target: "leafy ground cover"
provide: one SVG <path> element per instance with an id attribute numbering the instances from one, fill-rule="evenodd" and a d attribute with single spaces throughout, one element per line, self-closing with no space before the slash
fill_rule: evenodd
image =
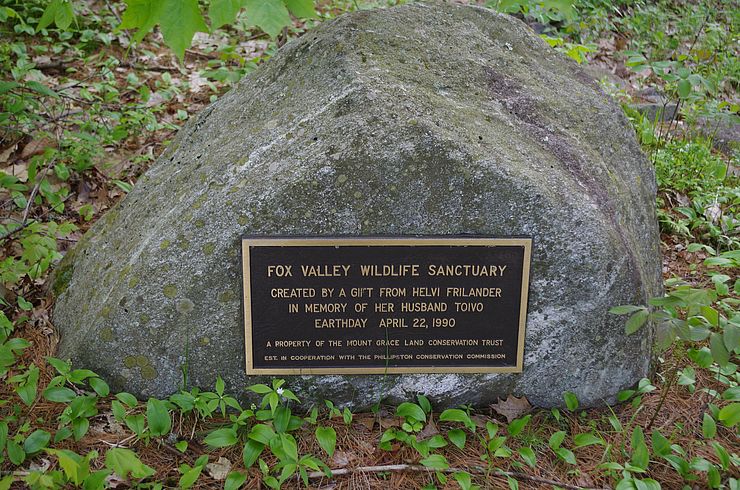
<path id="1" fill-rule="evenodd" d="M 656 170 L 667 295 L 646 305 L 619 305 L 612 313 L 624 315 L 626 332 L 636 331 L 650 318 L 658 325 L 660 354 L 655 359 L 653 376 L 621 394 L 619 406 L 582 410 L 573 394 L 563 393 L 563 410 L 539 411 L 514 396 L 481 410 L 464 407 L 438 412 L 423 395 L 393 408 L 379 402 L 371 411 L 354 414 L 329 402 L 313 407 L 300 403 L 282 380 L 247 388 L 216 383 L 211 391 L 184 391 L 164 400 L 139 401 L 125 393 L 113 394 L 96 374 L 54 358 L 55 338 L 46 279 L 63 253 L 132 187 L 181 124 L 273 54 L 283 42 L 341 13 L 360 8 L 382 8 L 385 2 L 309 1 L 181 1 L 179 17 L 168 16 L 147 1 L 0 0 L 0 298 L 0 488 L 118 487 L 335 488 L 738 488 L 740 396 L 737 355 L 740 351 L 739 268 L 740 263 L 738 149 L 721 137 L 738 119 L 737 9 L 724 2 L 669 0 L 646 2 L 499 0 L 487 5 L 524 19 L 554 47 L 584 65 L 621 102 Z M 228 394 L 247 389 L 254 393 L 255 405 L 243 408 Z M 178 18 L 188 24 L 179 33 L 172 30 Z"/>

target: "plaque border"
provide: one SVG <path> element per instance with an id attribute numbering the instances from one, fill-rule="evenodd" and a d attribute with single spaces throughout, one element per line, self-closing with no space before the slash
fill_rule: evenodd
<path id="1" fill-rule="evenodd" d="M 533 237 L 483 237 L 479 236 L 463 237 L 418 236 L 380 237 L 307 237 L 262 236 L 258 237 L 242 237 L 242 272 L 246 375 L 329 375 L 352 374 L 435 374 L 458 373 L 476 374 L 495 373 L 519 373 L 523 372 L 525 334 L 528 300 L 532 246 Z M 438 246 L 524 246 L 517 354 L 517 362 L 515 366 L 494 367 L 433 367 L 395 367 L 307 368 L 254 368 L 252 354 L 251 288 L 250 279 L 250 247 L 269 246 L 285 247 L 296 246 Z"/>

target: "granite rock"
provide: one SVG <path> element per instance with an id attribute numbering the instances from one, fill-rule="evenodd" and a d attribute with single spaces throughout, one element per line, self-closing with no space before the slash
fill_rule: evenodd
<path id="1" fill-rule="evenodd" d="M 648 373 L 654 333 L 650 325 L 631 337 L 624 334 L 624 318 L 608 314 L 610 306 L 643 303 L 661 291 L 654 174 L 620 108 L 574 63 L 552 50 L 519 20 L 481 8 L 441 4 L 412 4 L 390 9 L 356 12 L 322 25 L 283 47 L 277 55 L 189 122 L 127 197 L 97 222 L 58 267 L 52 286 L 57 299 L 52 318 L 61 335 L 58 355 L 102 375 L 114 386 L 142 397 L 170 395 L 182 386 L 184 370 L 189 384 L 209 389 L 220 374 L 232 392 L 246 398 L 244 387 L 265 379 L 246 377 L 241 295 L 240 237 L 244 235 L 530 235 L 535 237 L 523 374 L 451 374 L 287 377 L 287 385 L 305 400 L 329 399 L 343 405 L 366 407 L 382 398 L 397 402 L 425 392 L 439 408 L 461 404 L 483 405 L 512 393 L 540 406 L 562 405 L 562 392 L 573 391 L 584 406 L 604 403 Z"/>

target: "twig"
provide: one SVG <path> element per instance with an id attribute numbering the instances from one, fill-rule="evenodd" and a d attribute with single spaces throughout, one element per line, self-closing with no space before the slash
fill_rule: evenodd
<path id="1" fill-rule="evenodd" d="M 452 473 L 465 471 L 482 474 L 483 470 L 477 469 L 449 468 L 442 470 L 434 470 L 421 465 L 398 464 L 396 465 L 366 466 L 351 468 L 343 468 L 331 470 L 332 476 L 338 476 L 356 473 L 369 473 L 392 472 L 415 471 L 420 472 L 441 471 L 445 473 Z M 556 486 L 570 490 L 606 490 L 606 489 L 595 487 L 585 487 L 574 485 L 517 472 L 510 472 L 497 470 L 494 475 L 510 477 L 521 480 L 526 480 L 544 484 Z M 316 471 L 308 474 L 309 479 L 325 478 L 326 474 L 320 471 Z"/>
<path id="2" fill-rule="evenodd" d="M 657 417 L 661 410 L 669 392 L 673 384 L 678 377 L 678 365 L 674 366 L 672 375 L 664 389 L 658 404 L 652 416 L 645 429 L 646 432 L 650 430 Z"/>

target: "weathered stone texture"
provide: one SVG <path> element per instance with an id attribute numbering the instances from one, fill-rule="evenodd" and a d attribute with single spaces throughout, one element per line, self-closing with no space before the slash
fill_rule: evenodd
<path id="1" fill-rule="evenodd" d="M 183 366 L 194 386 L 211 387 L 219 373 L 235 393 L 259 379 L 245 377 L 239 253 L 241 235 L 383 235 L 444 234 L 531 235 L 535 239 L 523 374 L 344 376 L 288 377 L 288 384 L 303 398 L 366 406 L 384 397 L 397 402 L 419 392 L 428 394 L 441 406 L 488 403 L 508 393 L 527 396 L 532 403 L 545 406 L 561 404 L 564 390 L 575 392 L 584 405 L 599 404 L 648 373 L 652 335 L 650 327 L 629 338 L 623 333 L 624 318 L 607 314 L 614 304 L 641 304 L 660 291 L 658 236 L 654 209 L 655 177 L 619 107 L 574 63 L 555 52 L 518 20 L 475 7 L 413 4 L 397 8 L 353 13 L 321 26 L 282 48 L 280 53 L 191 121 L 120 205 L 106 214 L 62 262 L 53 288 L 59 294 L 53 319 L 61 334 L 59 355 L 98 372 L 118 387 L 142 396 L 171 394 L 181 386 Z"/>

